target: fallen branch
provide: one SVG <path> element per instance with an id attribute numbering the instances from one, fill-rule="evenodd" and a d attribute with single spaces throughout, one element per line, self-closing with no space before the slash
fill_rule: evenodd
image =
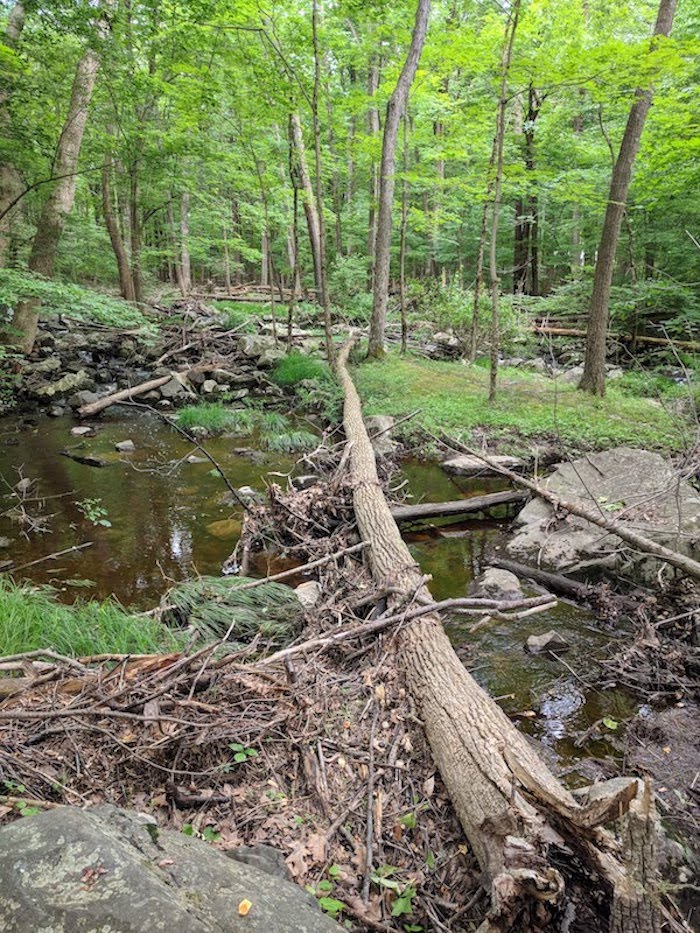
<path id="1" fill-rule="evenodd" d="M 396 522 L 408 522 L 437 517 L 446 517 L 486 511 L 495 506 L 507 504 L 524 502 L 528 497 L 527 493 L 517 491 L 508 490 L 454 501 L 438 503 L 422 503 L 414 505 L 391 506 L 391 514 Z"/>
<path id="2" fill-rule="evenodd" d="M 236 590 L 239 591 L 255 588 L 267 583 L 279 581 L 315 569 L 341 557 L 356 553 L 369 547 L 369 542 L 361 542 L 319 559 L 307 563 L 284 571 L 240 585 Z"/>
<path id="3" fill-rule="evenodd" d="M 78 410 L 79 416 L 83 418 L 92 416 L 100 412 L 114 404 L 121 401 L 127 400 L 163 386 L 173 378 L 173 374 L 168 374 L 167 376 L 159 377 L 106 396 L 94 402 L 81 406 Z"/>
<path id="4" fill-rule="evenodd" d="M 677 340 L 668 338 L 644 336 L 640 335 L 608 333 L 608 337 L 612 339 L 653 344 L 655 345 L 674 346 L 686 349 L 700 350 L 700 342 L 695 341 Z M 584 329 L 546 325 L 533 324 L 532 328 L 536 333 L 544 335 L 586 337 L 588 332 Z"/>
<path id="5" fill-rule="evenodd" d="M 11 566 L 0 570 L 0 573 L 9 572 L 15 573 L 49 560 L 52 560 L 70 553 L 84 549 L 92 546 L 93 542 L 86 542 L 79 545 L 75 545 L 23 564 L 17 567 Z"/>
<path id="6" fill-rule="evenodd" d="M 656 557 L 695 579 L 700 580 L 700 563 L 687 556 L 672 550 L 630 529 L 623 523 L 607 517 L 578 503 L 564 500 L 541 485 L 525 478 L 501 465 L 491 457 L 470 448 L 443 434 L 441 438 L 442 442 L 452 449 L 477 457 L 487 464 L 495 471 L 530 490 L 554 507 L 577 516 L 615 535 L 640 552 L 649 554 Z"/>

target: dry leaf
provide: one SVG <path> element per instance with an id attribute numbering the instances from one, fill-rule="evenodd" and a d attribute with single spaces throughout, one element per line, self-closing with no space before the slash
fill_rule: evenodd
<path id="1" fill-rule="evenodd" d="M 433 796 L 435 785 L 435 778 L 433 774 L 424 781 L 423 787 L 423 791 L 426 797 L 431 797 Z"/>
<path id="2" fill-rule="evenodd" d="M 327 840 L 325 834 L 319 833 L 315 833 L 309 836 L 306 843 L 310 857 L 317 863 L 325 863 L 326 855 Z"/>
<path id="3" fill-rule="evenodd" d="M 170 866 L 174 864 L 174 859 L 164 858 L 158 864 L 158 868 L 165 868 Z"/>
<path id="4" fill-rule="evenodd" d="M 246 898 L 239 903 L 238 908 L 238 914 L 241 916 L 246 916 L 249 912 L 253 905 L 251 901 Z"/>

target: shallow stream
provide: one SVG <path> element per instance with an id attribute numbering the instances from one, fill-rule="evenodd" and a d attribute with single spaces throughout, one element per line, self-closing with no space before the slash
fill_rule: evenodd
<path id="1" fill-rule="evenodd" d="M 40 416 L 0 421 L 0 480 L 5 488 L 4 511 L 18 502 L 9 493 L 21 476 L 38 481 L 25 506 L 34 514 L 42 498 L 47 531 L 23 536 L 21 527 L 8 516 L 0 517 L 0 536 L 9 539 L 0 559 L 13 559 L 15 579 L 53 585 L 62 600 L 115 597 L 124 605 L 145 609 L 156 605 L 169 584 L 195 574 L 217 574 L 234 547 L 240 531 L 240 513 L 226 503 L 226 489 L 210 462 L 187 462 L 189 456 L 202 460 L 200 452 L 154 415 L 113 410 L 98 423 L 95 437 L 71 437 L 72 419 Z M 514 621 L 494 620 L 472 631 L 475 618 L 454 616 L 448 626 L 451 637 L 473 675 L 497 697 L 507 713 L 520 719 L 523 729 L 552 748 L 565 763 L 576 767 L 580 759 L 616 754 L 604 737 L 575 747 L 574 737 L 602 718 L 621 722 L 636 712 L 639 704 L 619 689 L 600 691 L 587 684 L 596 658 L 609 655 L 612 636 L 595 627 L 591 615 L 562 601 L 555 610 Z M 475 520 L 460 522 L 439 521 L 407 535 L 410 547 L 425 573 L 433 575 L 432 592 L 439 599 L 465 595 L 470 583 L 505 541 L 505 522 Z M 216 438 L 205 444 L 235 486 L 249 485 L 263 492 L 266 477 L 283 483 L 294 466 L 294 458 L 250 450 L 251 439 Z M 502 488 L 498 481 L 450 478 L 438 465 L 409 461 L 402 470 L 415 501 L 445 501 Z M 522 647 L 528 635 L 555 628 L 572 647 L 561 659 L 527 654 Z M 101 468 L 78 463 L 60 453 L 64 450 L 105 461 Z M 90 541 L 91 547 L 24 567 L 45 556 Z M 129 439 L 136 445 L 132 453 L 117 453 L 115 443 Z"/>

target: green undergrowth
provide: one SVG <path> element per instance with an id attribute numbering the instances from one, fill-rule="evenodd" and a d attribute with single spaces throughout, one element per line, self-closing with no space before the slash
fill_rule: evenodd
<path id="1" fill-rule="evenodd" d="M 318 442 L 318 437 L 312 432 L 297 428 L 287 416 L 275 411 L 265 411 L 258 407 L 232 408 L 221 402 L 201 402 L 182 409 L 178 416 L 178 425 L 190 431 L 194 428 L 204 428 L 209 435 L 228 433 L 238 436 L 253 436 L 262 449 L 280 453 L 288 453 L 301 452 L 314 449 Z"/>
<path id="2" fill-rule="evenodd" d="M 408 434 L 422 428 L 436 434 L 440 430 L 467 439 L 476 429 L 485 429 L 501 450 L 517 453 L 526 451 L 533 441 L 545 439 L 557 440 L 579 449 L 601 449 L 624 445 L 670 450 L 681 449 L 685 444 L 687 426 L 681 418 L 647 399 L 628 396 L 611 385 L 605 398 L 597 399 L 570 386 L 539 375 L 516 369 L 500 370 L 498 397 L 494 405 L 487 402 L 489 372 L 483 368 L 460 363 L 431 361 L 391 354 L 382 361 L 365 363 L 357 367 L 354 374 L 366 414 L 387 414 L 400 417 L 420 408 L 420 414 L 405 424 Z"/>
<path id="3" fill-rule="evenodd" d="M 76 657 L 107 653 L 129 654 L 166 652 L 183 648 L 184 636 L 169 629 L 160 622 L 147 616 L 131 614 L 112 601 L 101 602 L 91 601 L 68 606 L 58 603 L 50 587 L 40 588 L 3 580 L 0 584 L 0 654 L 5 656 L 41 649 L 51 649 L 63 655 Z"/>
<path id="4" fill-rule="evenodd" d="M 43 316 L 62 314 L 78 320 L 127 329 L 142 328 L 145 334 L 155 334 L 157 328 L 137 307 L 121 299 L 76 284 L 53 280 L 22 270 L 5 268 L 0 270 L 0 305 L 12 310 L 22 301 L 36 299 L 41 302 Z"/>
<path id="5" fill-rule="evenodd" d="M 274 382 L 283 387 L 292 387 L 302 381 L 330 382 L 332 377 L 329 366 L 320 360 L 297 351 L 293 351 L 276 363 L 273 369 L 271 377 Z"/>

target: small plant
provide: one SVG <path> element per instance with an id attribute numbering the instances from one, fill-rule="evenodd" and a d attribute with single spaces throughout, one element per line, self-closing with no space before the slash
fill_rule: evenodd
<path id="1" fill-rule="evenodd" d="M 318 443 L 318 437 L 309 431 L 297 430 L 262 438 L 268 450 L 281 453 L 290 453 L 307 451 L 315 448 Z"/>
<path id="2" fill-rule="evenodd" d="M 258 756 L 258 752 L 255 748 L 247 747 L 240 743 L 229 743 L 228 747 L 234 752 L 234 762 L 239 763 L 243 763 L 250 759 Z"/>
<path id="3" fill-rule="evenodd" d="M 338 919 L 340 914 L 348 908 L 345 903 L 331 896 L 335 888 L 336 882 L 341 878 L 341 868 L 334 864 L 329 867 L 327 872 L 328 878 L 321 880 L 315 888 L 310 885 L 305 889 L 314 896 L 318 898 L 318 903 L 322 910 L 334 919 Z"/>
<path id="4" fill-rule="evenodd" d="M 218 402 L 201 402 L 195 405 L 186 406 L 178 413 L 178 425 L 186 431 L 196 428 L 203 428 L 208 434 L 219 434 L 229 431 L 233 432 L 242 429 L 247 418 L 246 410 L 233 410 Z"/>
<path id="5" fill-rule="evenodd" d="M 409 883 L 403 883 L 394 877 L 397 873 L 398 869 L 390 865 L 382 865 L 371 876 L 371 880 L 380 887 L 390 891 L 396 895 L 392 903 L 391 916 L 396 917 L 406 916 L 413 913 L 413 899 L 417 893 L 416 887 Z"/>
<path id="6" fill-rule="evenodd" d="M 35 815 L 41 812 L 41 808 L 32 804 L 28 801 L 23 799 L 14 799 L 12 804 L 19 814 L 23 817 L 27 817 Z M 27 789 L 25 785 L 11 780 L 6 780 L 2 782 L 5 789 L 9 792 L 7 796 L 15 798 L 25 794 Z M 7 799 L 5 795 L 0 795 L 0 803 Z"/>
<path id="7" fill-rule="evenodd" d="M 98 498 L 88 498 L 75 503 L 77 507 L 88 520 L 95 526 L 100 526 L 108 528 L 112 527 L 112 524 L 107 517 L 108 513 L 107 509 L 102 506 L 102 499 Z"/>
<path id="8" fill-rule="evenodd" d="M 197 831 L 191 823 L 185 823 L 181 829 L 181 833 L 186 836 L 199 838 L 211 844 L 217 842 L 220 838 L 220 833 L 216 831 L 210 826 L 205 827 L 201 832 Z"/>

